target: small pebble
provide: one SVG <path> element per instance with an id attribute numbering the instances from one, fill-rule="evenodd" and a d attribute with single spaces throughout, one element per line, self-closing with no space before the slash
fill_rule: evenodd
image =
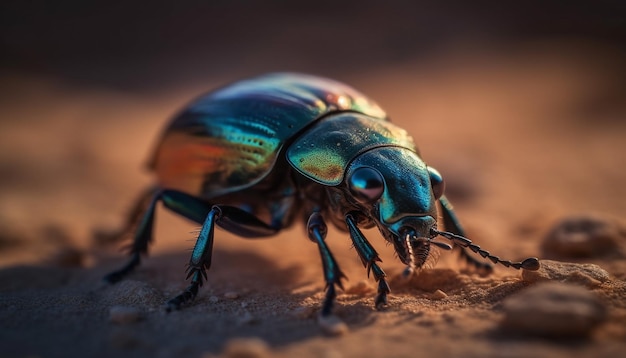
<path id="1" fill-rule="evenodd" d="M 334 315 L 326 316 L 318 315 L 318 323 L 324 332 L 329 335 L 335 336 L 339 336 L 348 333 L 348 326 L 340 319 Z"/>
<path id="2" fill-rule="evenodd" d="M 259 338 L 236 338 L 228 341 L 225 346 L 222 356 L 228 358 L 260 358 L 271 357 L 270 347 L 266 342 Z"/>
<path id="3" fill-rule="evenodd" d="M 585 258 L 603 256 L 609 254 L 615 254 L 620 255 L 620 247 L 626 243 L 626 227 L 616 220 L 594 216 L 577 216 L 563 219 L 552 228 L 543 240 L 542 247 L 544 257 Z"/>
<path id="4" fill-rule="evenodd" d="M 579 284 L 590 288 L 598 286 L 610 280 L 609 273 L 598 266 L 594 264 L 583 264 L 563 262 L 548 260 L 541 260 L 541 266 L 539 270 L 535 271 L 522 270 L 522 280 L 529 282 L 556 281 Z"/>
<path id="5" fill-rule="evenodd" d="M 219 302 L 219 298 L 216 296 L 210 296 L 209 298 L 209 302 L 214 304 L 218 302 Z"/>
<path id="6" fill-rule="evenodd" d="M 437 290 L 431 295 L 432 299 L 438 300 L 447 298 L 448 296 L 446 293 L 441 290 Z"/>
<path id="7" fill-rule="evenodd" d="M 224 297 L 228 299 L 235 299 L 239 298 L 239 294 L 238 293 L 233 291 L 229 291 L 224 294 Z"/>
<path id="8" fill-rule="evenodd" d="M 112 306 L 109 311 L 109 321 L 113 323 L 120 324 L 127 324 L 136 322 L 142 320 L 142 312 L 138 309 L 133 307 L 125 306 Z"/>
<path id="9" fill-rule="evenodd" d="M 593 330 L 606 319 L 607 309 L 600 299 L 592 292 L 580 286 L 561 283 L 550 282 L 539 284 L 522 291 L 517 294 L 506 299 L 503 303 L 505 317 L 501 324 L 506 331 L 549 338 L 581 338 L 590 335 Z"/>

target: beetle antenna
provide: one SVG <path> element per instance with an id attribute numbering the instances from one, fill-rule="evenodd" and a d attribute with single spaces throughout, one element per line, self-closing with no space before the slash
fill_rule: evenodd
<path id="1" fill-rule="evenodd" d="M 501 260 L 499 257 L 492 255 L 487 251 L 482 249 L 470 240 L 462 236 L 449 232 L 436 230 L 431 228 L 431 232 L 436 235 L 439 235 L 453 242 L 453 244 L 468 248 L 473 252 L 479 254 L 482 258 L 487 258 L 495 264 L 500 264 L 507 267 L 512 267 L 516 269 L 523 269 L 532 271 L 536 271 L 541 267 L 538 259 L 534 257 L 528 258 L 520 262 L 512 262 L 508 260 Z"/>

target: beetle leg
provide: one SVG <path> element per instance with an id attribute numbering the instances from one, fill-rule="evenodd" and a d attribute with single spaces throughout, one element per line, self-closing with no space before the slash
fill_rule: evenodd
<path id="1" fill-rule="evenodd" d="M 210 210 L 210 205 L 190 195 L 174 190 L 162 190 L 155 193 L 137 226 L 134 239 L 130 247 L 130 254 L 131 258 L 127 264 L 120 269 L 110 273 L 104 277 L 104 280 L 110 283 L 114 283 L 119 281 L 132 271 L 135 267 L 139 265 L 141 260 L 141 254 L 146 254 L 149 244 L 153 238 L 153 227 L 156 205 L 160 200 L 169 209 L 191 220 L 202 223 Z"/>
<path id="2" fill-rule="evenodd" d="M 162 201 L 167 208 L 193 221 L 206 224 L 206 220 L 211 210 L 215 209 L 219 210 L 220 214 L 216 222 L 220 227 L 234 234 L 247 238 L 267 237 L 275 234 L 281 229 L 280 225 L 268 225 L 253 214 L 243 209 L 237 207 L 224 205 L 211 205 L 197 198 L 185 193 L 173 190 L 164 190 L 161 195 Z"/>
<path id="3" fill-rule="evenodd" d="M 183 292 L 166 303 L 167 312 L 180 308 L 181 305 L 194 299 L 197 294 L 199 288 L 203 283 L 203 279 L 206 279 L 206 273 L 211 265 L 211 261 L 214 237 L 214 231 L 215 223 L 219 218 L 221 211 L 217 206 L 214 206 L 207 215 L 193 250 L 190 261 L 187 268 L 187 279 L 191 278 L 191 283 Z"/>
<path id="4" fill-rule="evenodd" d="M 327 289 L 321 312 L 321 317 L 326 317 L 331 315 L 334 302 L 336 295 L 335 284 L 344 290 L 341 279 L 346 277 L 341 271 L 334 257 L 325 242 L 327 231 L 327 227 L 320 213 L 316 211 L 311 214 L 308 220 L 307 228 L 309 239 L 318 245 L 319 250 L 322 261 Z"/>
<path id="5" fill-rule="evenodd" d="M 135 202 L 128 214 L 124 223 L 119 229 L 108 232 L 98 232 L 95 236 L 96 244 L 103 246 L 116 243 L 128 236 L 132 235 L 136 230 L 145 214 L 148 210 L 152 202 L 157 191 L 155 187 L 150 187 L 142 192 Z"/>
<path id="6" fill-rule="evenodd" d="M 271 226 L 265 223 L 252 214 L 235 207 L 217 205 L 213 206 L 191 195 L 175 190 L 162 190 L 155 193 L 138 225 L 134 240 L 130 247 L 131 258 L 127 264 L 120 269 L 110 273 L 103 278 L 106 282 L 113 283 L 117 282 L 132 271 L 140 263 L 141 255 L 146 253 L 149 244 L 153 238 L 152 234 L 156 205 L 160 201 L 169 209 L 193 221 L 204 224 L 202 228 L 193 251 L 187 272 L 187 278 L 191 278 L 191 284 L 183 293 L 168 302 L 168 309 L 177 308 L 184 303 L 193 299 L 206 276 L 206 271 L 210 267 L 213 239 L 214 225 L 217 224 L 228 231 L 244 237 L 263 237 L 275 234 L 280 228 Z"/>
<path id="7" fill-rule="evenodd" d="M 216 223 L 222 228 L 232 233 L 245 238 L 255 238 L 271 236 L 276 234 L 281 228 L 279 223 L 275 223 L 275 225 L 269 225 L 261 220 L 256 216 L 238 207 L 222 205 L 216 205 L 212 208 L 217 208 L 220 212 L 219 219 Z"/>
<path id="8" fill-rule="evenodd" d="M 444 195 L 440 197 L 439 201 L 441 205 L 444 225 L 448 231 L 461 236 L 466 237 L 466 235 L 461 225 L 454 212 L 451 204 Z M 454 245 L 460 249 L 460 257 L 481 272 L 490 273 L 493 271 L 492 265 L 488 263 L 480 261 L 467 253 L 466 248 L 458 245 Z"/>
<path id="9" fill-rule="evenodd" d="M 233 233 L 241 236 L 250 238 L 274 235 L 279 229 L 270 226 L 263 222 L 255 216 L 242 209 L 235 207 L 223 205 L 214 205 L 207 214 L 192 253 L 190 261 L 187 268 L 187 279 L 191 278 L 191 283 L 182 293 L 167 302 L 166 307 L 167 311 L 175 310 L 180 308 L 180 306 L 194 299 L 207 276 L 207 271 L 210 270 L 214 237 L 214 229 L 216 224 L 226 230 Z"/>
<path id="10" fill-rule="evenodd" d="M 347 214 L 345 220 L 354 246 L 364 266 L 367 270 L 368 277 L 372 271 L 375 279 L 378 283 L 378 292 L 375 301 L 375 308 L 380 309 L 388 303 L 387 298 L 388 293 L 390 293 L 390 288 L 386 280 L 386 273 L 378 266 L 376 262 L 382 262 L 377 253 L 358 228 L 355 219 L 351 214 Z"/>
<path id="11" fill-rule="evenodd" d="M 277 200 L 273 201 L 269 203 L 269 207 L 271 220 L 271 226 L 274 227 L 280 228 L 289 226 L 293 221 L 294 214 L 299 211 L 293 209 L 297 207 L 295 194 L 293 194 L 291 189 L 287 189 L 282 197 Z"/>
<path id="12" fill-rule="evenodd" d="M 109 283 L 116 283 L 122 279 L 139 265 L 141 260 L 140 255 L 147 253 L 148 244 L 152 241 L 152 231 L 156 204 L 161 198 L 161 192 L 154 195 L 138 224 L 133 242 L 129 245 L 129 249 L 131 258 L 128 263 L 121 268 L 108 274 L 104 278 L 104 280 Z"/>

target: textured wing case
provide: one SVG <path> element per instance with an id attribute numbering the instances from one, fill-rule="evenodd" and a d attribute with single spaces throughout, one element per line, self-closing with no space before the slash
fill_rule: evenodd
<path id="1" fill-rule="evenodd" d="M 235 83 L 203 96 L 194 102 L 172 121 L 164 134 L 149 165 L 156 173 L 161 187 L 176 189 L 207 199 L 252 186 L 264 178 L 271 171 L 284 144 L 311 123 L 331 112 L 342 111 L 353 111 L 382 119 L 387 116 L 377 105 L 355 90 L 341 83 L 317 77 L 295 74 L 272 74 Z"/>

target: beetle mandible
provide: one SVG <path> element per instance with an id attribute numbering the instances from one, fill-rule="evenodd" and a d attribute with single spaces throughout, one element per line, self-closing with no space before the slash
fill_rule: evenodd
<path id="1" fill-rule="evenodd" d="M 440 235 L 459 248 L 461 256 L 480 269 L 490 270 L 492 266 L 472 258 L 467 249 L 504 266 L 536 270 L 540 264 L 535 257 L 519 262 L 502 260 L 477 246 L 467 238 L 444 193 L 443 177 L 423 161 L 412 138 L 406 131 L 391 123 L 378 105 L 351 87 L 329 79 L 302 74 L 276 73 L 236 82 L 201 97 L 192 103 L 173 119 L 164 132 L 149 164 L 157 179 L 156 189 L 150 190 L 140 199 L 124 230 L 135 230 L 134 240 L 130 248 L 131 259 L 124 267 L 107 275 L 104 280 L 112 283 L 120 280 L 138 265 L 151 240 L 155 209 L 158 202 L 175 212 L 202 225 L 187 268 L 187 279 L 191 279 L 190 285 L 180 294 L 167 302 L 168 312 L 194 299 L 210 268 L 215 225 L 244 238 L 258 238 L 270 236 L 291 225 L 300 217 L 304 217 L 308 236 L 319 248 L 327 288 L 320 315 L 330 316 L 336 295 L 336 286 L 342 288 L 343 274 L 325 241 L 328 221 L 349 234 L 355 249 L 369 275 L 373 275 L 378 284 L 375 308 L 385 306 L 390 289 L 378 254 L 359 229 L 377 226 L 385 240 L 392 244 L 398 257 L 407 267 L 406 273 L 423 266 L 433 245 L 445 249 L 452 249 L 449 244 L 432 240 Z M 448 232 L 437 229 L 437 200 L 444 226 Z"/>

